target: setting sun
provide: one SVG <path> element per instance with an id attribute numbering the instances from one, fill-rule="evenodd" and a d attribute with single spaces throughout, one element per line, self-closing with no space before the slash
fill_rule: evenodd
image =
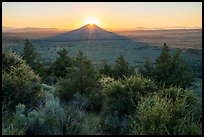
<path id="1" fill-rule="evenodd" d="M 94 24 L 99 26 L 100 24 L 98 20 L 94 17 L 88 17 L 86 20 L 85 18 L 84 25 L 88 24 L 93 25 Z"/>

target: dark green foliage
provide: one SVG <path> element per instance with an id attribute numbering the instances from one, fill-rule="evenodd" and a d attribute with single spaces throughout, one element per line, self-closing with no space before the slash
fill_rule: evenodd
<path id="1" fill-rule="evenodd" d="M 99 120 L 98 116 L 93 113 L 88 113 L 85 111 L 88 106 L 88 102 L 87 98 L 79 93 L 76 93 L 70 103 L 71 104 L 66 105 L 64 110 L 67 116 L 64 133 L 66 135 L 93 135 L 99 133 L 99 131 L 98 124 Z"/>
<path id="2" fill-rule="evenodd" d="M 100 113 L 104 104 L 106 97 L 105 93 L 100 89 L 96 89 L 95 91 L 90 93 L 87 98 L 88 100 L 88 105 L 87 110 L 91 112 L 93 112 Z"/>
<path id="3" fill-rule="evenodd" d="M 145 134 L 164 135 L 168 134 L 173 135 L 193 135 L 202 134 L 202 104 L 199 104 L 197 96 L 192 92 L 184 88 L 188 87 L 192 81 L 192 76 L 189 72 L 188 68 L 178 52 L 170 56 L 168 48 L 165 44 L 162 53 L 157 59 L 154 66 L 149 59 L 145 64 L 144 67 L 139 70 L 143 76 L 136 74 L 133 67 L 127 63 L 122 55 L 116 61 L 116 65 L 112 66 L 104 62 L 97 69 L 90 59 L 79 50 L 77 55 L 71 58 L 67 54 L 68 52 L 65 48 L 57 52 L 59 56 L 53 64 L 47 68 L 46 77 L 42 77 L 47 83 L 54 84 L 49 86 L 41 83 L 40 77 L 36 75 L 30 66 L 29 67 L 20 56 L 13 53 L 2 53 L 2 97 L 2 134 L 7 135 L 19 134 L 32 135 L 80 135 L 111 134 L 118 135 L 125 134 Z M 25 49 L 26 53 L 30 50 L 32 54 L 38 56 L 31 44 L 27 40 L 27 45 Z M 31 61 L 32 56 L 27 55 L 30 63 L 36 67 L 36 62 Z M 35 73 L 39 73 L 38 69 Z"/>
<path id="4" fill-rule="evenodd" d="M 132 121 L 131 125 L 132 129 L 131 130 L 132 134 L 142 134 L 161 135 L 168 134 L 172 135 L 185 134 L 185 135 L 192 134 L 201 134 L 202 131 L 200 126 L 197 120 L 194 119 L 195 113 L 191 106 L 195 106 L 195 95 L 191 94 L 190 91 L 185 91 L 183 92 L 184 94 L 181 93 L 183 89 L 177 88 L 170 87 L 172 88 L 164 90 L 162 94 L 162 96 L 157 94 L 151 96 L 143 97 L 141 101 L 139 103 L 134 115 L 130 116 L 131 121 Z"/>
<path id="5" fill-rule="evenodd" d="M 89 58 L 83 54 L 81 50 L 78 50 L 78 53 L 75 59 L 74 60 L 74 66 L 70 71 L 70 75 L 68 75 L 68 78 L 72 78 L 70 79 L 75 83 L 76 87 L 76 91 L 79 91 L 79 93 L 84 94 L 85 94 L 92 91 L 96 85 L 97 83 L 98 75 L 95 66 L 94 66 Z"/>
<path id="6" fill-rule="evenodd" d="M 149 58 L 147 58 L 144 64 L 144 66 L 139 68 L 139 72 L 145 77 L 151 78 L 152 75 L 153 77 L 154 67 L 153 69 L 153 64 L 151 63 L 151 59 Z"/>
<path id="7" fill-rule="evenodd" d="M 24 114 L 25 112 L 25 105 L 19 104 L 20 105 L 16 106 L 16 110 L 14 114 L 13 115 L 11 114 L 7 114 L 7 116 L 5 116 L 2 120 L 2 135 L 25 135 L 25 132 L 27 124 L 26 118 Z"/>
<path id="8" fill-rule="evenodd" d="M 31 43 L 27 40 L 26 40 L 24 49 L 23 50 L 23 59 L 25 60 L 26 64 L 27 64 L 36 72 L 34 73 L 38 73 L 41 77 L 44 77 L 45 75 L 45 70 L 44 66 L 45 68 L 44 64 L 45 66 L 44 62 L 33 46 L 32 43 Z"/>
<path id="9" fill-rule="evenodd" d="M 98 75 L 94 65 L 92 63 L 87 57 L 88 56 L 83 55 L 83 53 L 79 50 L 77 55 L 73 62 L 73 67 L 67 68 L 68 73 L 66 78 L 63 80 L 59 81 L 58 85 L 59 88 L 57 93 L 60 97 L 63 100 L 68 101 L 73 97 L 74 93 L 79 92 L 80 94 L 84 94 L 88 96 L 88 95 L 96 89 L 97 85 L 97 83 Z"/>
<path id="10" fill-rule="evenodd" d="M 57 57 L 55 61 L 51 64 L 48 74 L 54 77 L 56 83 L 56 79 L 60 77 L 63 78 L 65 78 L 68 73 L 68 69 L 66 68 L 72 67 L 73 62 L 71 57 L 68 56 L 68 52 L 67 50 L 63 48 L 63 49 L 58 51 L 57 53 L 59 57 Z"/>
<path id="11" fill-rule="evenodd" d="M 143 76 L 147 77 L 151 77 L 159 86 L 163 86 L 164 85 L 165 87 L 176 86 L 180 86 L 183 88 L 185 88 L 191 86 L 194 81 L 194 76 L 192 72 L 189 68 L 184 60 L 181 56 L 181 55 L 180 51 L 178 51 L 171 56 L 169 52 L 169 51 L 168 47 L 164 44 L 162 51 L 160 55 L 156 60 L 156 62 L 155 66 L 151 65 L 152 64 L 148 61 L 145 62 L 144 68 L 140 68 L 140 72 Z"/>
<path id="12" fill-rule="evenodd" d="M 107 101 L 105 106 L 109 106 L 108 107 L 107 113 L 111 113 L 117 111 L 119 115 L 123 115 L 130 114 L 134 108 L 134 106 L 140 99 L 140 97 L 145 95 L 156 91 L 157 89 L 157 88 L 153 82 L 151 80 L 143 78 L 144 77 L 138 76 L 134 76 L 126 78 L 123 80 L 116 80 L 109 83 L 104 84 L 104 92 L 106 93 L 107 97 Z"/>
<path id="13" fill-rule="evenodd" d="M 60 79 L 56 87 L 56 91 L 55 94 L 63 101 L 70 101 L 74 96 L 74 95 L 77 91 L 75 90 L 76 88 L 72 80 L 70 79 Z"/>
<path id="14" fill-rule="evenodd" d="M 128 77 L 134 74 L 134 68 L 128 64 L 128 61 L 127 63 L 122 55 L 118 57 L 116 61 L 117 64 L 115 65 L 114 70 L 114 76 L 117 80 L 117 78 L 121 78 Z"/>
<path id="15" fill-rule="evenodd" d="M 125 61 L 124 56 L 120 55 L 117 59 L 116 61 L 116 65 L 112 67 L 112 66 L 107 64 L 106 61 L 102 61 L 102 63 L 100 65 L 99 72 L 102 76 L 103 75 L 115 78 L 116 79 L 125 79 L 123 78 L 131 76 L 135 74 L 134 69 L 133 67 L 128 64 L 129 63 Z"/>
<path id="16" fill-rule="evenodd" d="M 103 60 L 99 67 L 99 74 L 112 77 L 114 76 L 114 70 L 111 65 L 107 64 L 108 63 L 104 60 Z"/>
<path id="17" fill-rule="evenodd" d="M 174 102 L 178 99 L 185 99 L 186 102 L 188 106 L 189 110 L 193 109 L 194 106 L 195 108 L 195 103 L 196 105 L 198 99 L 196 95 L 191 91 L 189 90 L 185 90 L 179 87 L 170 87 L 167 89 L 163 89 L 157 93 L 159 94 L 157 95 L 161 95 L 163 97 L 167 97 L 168 99 L 173 101 Z"/>
<path id="18" fill-rule="evenodd" d="M 3 59 L 3 63 L 1 64 L 5 67 L 3 67 L 2 76 L 2 95 L 3 99 L 2 102 L 4 102 L 7 106 L 10 111 L 14 111 L 17 104 L 21 103 L 25 104 L 27 108 L 33 107 L 37 105 L 41 100 L 43 96 L 42 92 L 41 91 L 41 87 L 40 78 L 34 73 L 30 67 L 26 65 L 25 61 L 19 56 L 14 53 L 2 53 L 4 54 Z"/>
<path id="19" fill-rule="evenodd" d="M 13 68 L 16 68 L 22 65 L 23 64 L 25 64 L 25 62 L 22 58 L 21 56 L 20 56 L 15 53 L 3 52 L 2 55 L 2 69 L 3 71 L 8 73 L 12 71 Z"/>
<path id="20" fill-rule="evenodd" d="M 104 106 L 102 114 L 102 123 L 104 130 L 114 134 L 124 134 L 125 130 L 127 134 L 126 125 L 125 127 L 121 126 L 123 122 L 128 122 L 127 118 L 126 116 L 132 113 L 135 109 L 135 107 L 142 96 L 143 96 L 156 91 L 158 89 L 157 88 L 153 82 L 140 76 L 132 76 L 134 77 L 125 78 L 124 80 L 118 79 L 120 80 L 115 80 L 108 78 L 103 78 L 101 81 L 104 87 L 104 91 L 106 94 L 107 98 L 105 103 Z M 114 121 L 108 121 L 109 118 L 117 120 L 116 122 L 118 124 L 114 124 Z M 109 125 L 117 125 L 117 127 L 113 127 Z"/>

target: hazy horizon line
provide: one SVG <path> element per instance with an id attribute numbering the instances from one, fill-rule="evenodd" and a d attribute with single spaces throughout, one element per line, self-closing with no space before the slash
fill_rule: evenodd
<path id="1" fill-rule="evenodd" d="M 178 26 L 164 27 L 150 28 L 139 26 L 140 27 L 128 28 L 104 28 L 100 26 L 98 27 L 100 27 L 107 30 L 116 30 L 114 31 L 121 30 L 155 30 L 170 29 L 202 29 L 202 27 L 196 27 L 198 26 L 193 27 L 183 26 Z M 14 27 L 6 26 L 2 26 L 2 32 L 3 30 L 6 31 L 10 31 L 18 29 L 52 29 L 56 31 L 60 31 L 73 30 L 83 27 L 83 26 L 73 29 L 74 28 L 70 29 L 66 28 L 45 27 L 29 27 L 31 26 L 27 27 L 28 26 L 24 27 Z"/>

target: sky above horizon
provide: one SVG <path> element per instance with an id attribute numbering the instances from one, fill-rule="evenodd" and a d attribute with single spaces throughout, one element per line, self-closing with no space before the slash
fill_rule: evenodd
<path id="1" fill-rule="evenodd" d="M 2 26 L 22 28 L 27 27 L 55 28 L 62 29 L 75 29 L 80 27 L 88 23 L 95 23 L 103 28 L 112 29 L 128 29 L 141 27 L 148 28 L 167 28 L 172 27 L 176 28 L 183 27 L 188 27 L 193 28 L 197 27 L 202 28 L 202 2 L 2 2 Z"/>

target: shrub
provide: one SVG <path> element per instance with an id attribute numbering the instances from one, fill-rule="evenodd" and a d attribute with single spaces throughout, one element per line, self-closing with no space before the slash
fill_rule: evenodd
<path id="1" fill-rule="evenodd" d="M 43 110 L 43 111 L 46 116 L 45 123 L 46 121 L 47 129 L 47 134 L 52 135 L 59 135 L 63 134 L 63 126 L 65 122 L 65 113 L 63 107 L 62 107 L 58 98 L 53 96 L 54 95 L 50 93 L 46 93 L 46 97 L 45 106 Z"/>
<path id="2" fill-rule="evenodd" d="M 86 56 L 82 54 L 84 53 L 80 50 L 78 50 L 78 53 L 74 60 L 74 67 L 71 71 L 69 76 L 76 86 L 76 91 L 77 91 L 82 94 L 89 94 L 86 92 L 91 92 L 96 86 L 97 84 L 98 74 L 95 67 L 92 63 L 90 59 Z"/>
<path id="3" fill-rule="evenodd" d="M 186 134 L 184 135 L 193 134 L 201 134 L 201 128 L 198 122 L 194 117 L 195 113 L 193 108 L 189 108 L 189 104 L 190 105 L 194 104 L 194 108 L 195 106 L 195 101 L 193 100 L 188 100 L 193 96 L 188 94 L 182 95 L 181 90 L 178 88 L 172 88 L 170 89 L 166 89 L 170 92 L 174 92 L 173 93 L 176 96 L 170 96 L 170 94 L 166 92 L 166 96 L 156 94 L 154 95 L 143 97 L 139 103 L 135 112 L 131 117 L 130 115 L 131 125 L 131 133 L 134 134 L 146 134 L 161 135 L 168 134 L 172 135 L 179 134 Z"/>
<path id="4" fill-rule="evenodd" d="M 58 79 L 56 78 L 62 77 L 60 78 L 65 78 L 68 73 L 68 69 L 66 68 L 71 67 L 72 67 L 73 62 L 72 58 L 68 56 L 68 52 L 67 50 L 63 48 L 63 49 L 58 51 L 57 53 L 59 57 L 56 58 L 56 59 L 51 65 L 48 71 L 48 74 L 51 75 L 55 76 L 56 77 L 55 81 Z"/>
<path id="5" fill-rule="evenodd" d="M 114 134 L 116 133 L 121 134 L 125 134 L 126 131 L 127 133 L 126 127 L 121 126 L 119 125 L 124 125 L 121 123 L 127 122 L 128 124 L 127 116 L 133 113 L 137 104 L 141 97 L 153 92 L 154 92 L 158 89 L 157 88 L 153 82 L 140 76 L 131 76 L 133 77 L 126 78 L 123 80 L 112 80 L 109 78 L 102 80 L 101 81 L 103 88 L 104 91 L 106 95 L 106 98 L 104 106 L 101 114 L 102 118 L 101 122 L 103 126 L 104 130 L 110 132 Z M 107 119 L 111 118 L 114 121 L 111 121 Z M 117 127 L 113 127 L 113 125 L 117 125 Z"/>
<path id="6" fill-rule="evenodd" d="M 111 67 L 113 66 L 107 64 L 107 62 L 103 60 L 101 64 L 99 66 L 99 73 L 102 75 L 104 75 L 108 77 L 113 77 L 115 79 L 125 79 L 123 78 L 131 76 L 135 74 L 134 69 L 131 65 L 130 66 L 128 62 L 125 62 L 127 61 L 123 58 L 125 57 L 121 55 L 116 59 L 116 63 L 115 66 Z"/>
<path id="7" fill-rule="evenodd" d="M 174 102 L 181 99 L 185 99 L 185 103 L 186 102 L 189 109 L 189 110 L 194 108 L 192 107 L 195 107 L 195 104 L 197 104 L 198 99 L 194 92 L 190 90 L 185 89 L 187 90 L 180 88 L 182 87 L 170 87 L 167 89 L 161 89 L 158 94 L 159 94 L 163 97 L 166 97 Z"/>
<path id="8" fill-rule="evenodd" d="M 7 118 L 3 119 L 2 124 L 2 134 L 5 135 L 21 135 L 25 134 L 27 123 L 26 118 L 24 112 L 25 114 L 25 105 L 21 104 L 20 104 L 16 106 L 16 112 L 12 115 L 8 114 L 10 115 L 7 115 L 11 117 L 5 117 Z"/>
<path id="9" fill-rule="evenodd" d="M 99 117 L 93 113 L 89 113 L 85 111 L 88 106 L 88 102 L 87 98 L 79 93 L 77 93 L 73 96 L 75 97 L 69 102 L 70 103 L 65 105 L 65 113 L 67 117 L 66 119 L 65 130 L 64 134 L 67 135 L 84 135 L 97 134 L 99 133 L 98 130 Z"/>
<path id="10" fill-rule="evenodd" d="M 10 123 L 6 122 L 8 123 L 3 122 L 3 127 L 4 125 L 3 132 L 5 134 L 16 134 L 35 135 L 62 135 L 64 131 L 63 130 L 63 125 L 64 127 L 66 121 L 65 116 L 64 110 L 61 106 L 59 102 L 58 98 L 56 98 L 50 93 L 46 92 L 45 95 L 45 105 L 40 106 L 40 107 L 35 109 L 30 112 L 29 111 L 25 112 L 25 105 L 23 105 L 19 104 L 16 108 L 16 112 L 12 115 L 11 114 L 10 120 L 8 117 L 7 119 Z"/>
<path id="11" fill-rule="evenodd" d="M 168 130 L 168 126 L 169 122 L 171 119 L 171 107 L 170 109 L 171 103 L 170 105 L 170 100 L 165 99 L 155 95 L 156 96 L 150 96 L 146 98 L 142 98 L 140 103 L 139 103 L 134 115 L 129 119 L 132 121 L 131 126 L 131 132 L 132 134 L 136 134 L 149 135 L 147 134 L 155 135 L 159 135 L 170 134 Z"/>
<path id="12" fill-rule="evenodd" d="M 194 77 L 193 73 L 189 68 L 185 61 L 181 56 L 181 52 L 179 51 L 175 52 L 172 56 L 170 55 L 169 50 L 166 44 L 164 44 L 162 51 L 160 55 L 156 60 L 156 64 L 154 66 L 147 60 L 143 68 L 140 68 L 139 71 L 143 76 L 152 78 L 158 85 L 162 87 L 164 85 L 165 87 L 176 86 L 180 86 L 183 88 L 185 88 L 191 86 L 194 81 Z"/>
<path id="13" fill-rule="evenodd" d="M 46 120 L 45 122 L 46 117 L 45 113 L 42 113 L 44 112 L 39 110 L 37 111 L 38 110 L 35 110 L 31 111 L 29 114 L 28 112 L 27 120 L 28 124 L 26 130 L 26 135 L 45 135 L 47 134 L 47 130 L 49 129 L 47 129 Z"/>
<path id="14" fill-rule="evenodd" d="M 63 101 L 67 102 L 71 100 L 72 99 L 73 99 L 75 92 L 76 94 L 75 86 L 72 80 L 70 79 L 60 79 L 57 84 L 56 87 L 55 95 L 56 95 Z"/>
<path id="15" fill-rule="evenodd" d="M 92 92 L 94 92 L 98 84 L 98 74 L 96 70 L 94 65 L 92 64 L 91 60 L 86 57 L 88 56 L 83 55 L 83 54 L 79 49 L 77 56 L 74 58 L 73 67 L 67 68 L 69 73 L 67 73 L 67 77 L 63 79 L 58 82 L 58 88 L 57 93 L 63 101 L 68 101 L 73 97 L 74 93 L 76 93 L 78 92 L 87 96 Z"/>
<path id="16" fill-rule="evenodd" d="M 129 131 L 130 126 L 129 125 L 129 120 L 127 116 L 120 116 L 120 118 L 116 111 L 115 113 L 111 113 L 106 115 L 102 117 L 101 117 L 100 121 L 102 121 L 101 125 L 104 133 L 107 134 L 116 135 L 123 134 L 127 134 Z"/>
<path id="17" fill-rule="evenodd" d="M 25 45 L 23 51 L 23 59 L 25 60 L 26 64 L 27 64 L 36 72 L 34 73 L 38 73 L 43 79 L 45 76 L 45 65 L 43 60 L 37 52 L 30 41 L 26 40 Z"/>
<path id="18" fill-rule="evenodd" d="M 128 64 L 128 61 L 127 63 L 122 55 L 118 57 L 116 61 L 116 64 L 114 68 L 114 76 L 117 80 L 117 78 L 121 78 L 123 79 L 124 77 L 128 77 L 134 74 L 134 68 Z"/>
<path id="19" fill-rule="evenodd" d="M 2 100 L 7 106 L 9 111 L 15 111 L 15 106 L 21 103 L 26 105 L 26 108 L 32 108 L 36 106 L 42 99 L 43 95 L 41 88 L 41 81 L 38 75 L 36 75 L 30 67 L 26 65 L 25 61 L 19 56 L 14 53 L 4 53 L 2 65 L 5 67 L 3 67 L 2 76 L 2 92 L 3 100 Z"/>
<path id="20" fill-rule="evenodd" d="M 133 103 L 134 104 L 138 104 L 137 103 L 140 99 L 140 97 L 150 93 L 155 92 L 157 88 L 155 85 L 151 80 L 143 78 L 144 77 L 138 76 L 133 76 L 131 77 L 126 78 L 123 80 L 117 80 L 113 81 L 108 84 L 104 85 L 104 91 L 107 97 L 106 105 L 111 111 L 109 112 L 113 112 L 118 111 L 119 114 L 127 114 L 131 113 L 131 112 L 134 107 Z"/>
<path id="21" fill-rule="evenodd" d="M 100 113 L 102 109 L 103 105 L 105 101 L 106 96 L 104 92 L 99 88 L 98 89 L 90 93 L 87 97 L 88 101 L 88 105 L 87 110 L 91 112 L 93 112 Z"/>
<path id="22" fill-rule="evenodd" d="M 114 70 L 112 66 L 108 64 L 107 63 L 104 59 L 101 64 L 99 66 L 99 73 L 100 75 L 104 75 L 108 77 L 114 77 Z"/>

